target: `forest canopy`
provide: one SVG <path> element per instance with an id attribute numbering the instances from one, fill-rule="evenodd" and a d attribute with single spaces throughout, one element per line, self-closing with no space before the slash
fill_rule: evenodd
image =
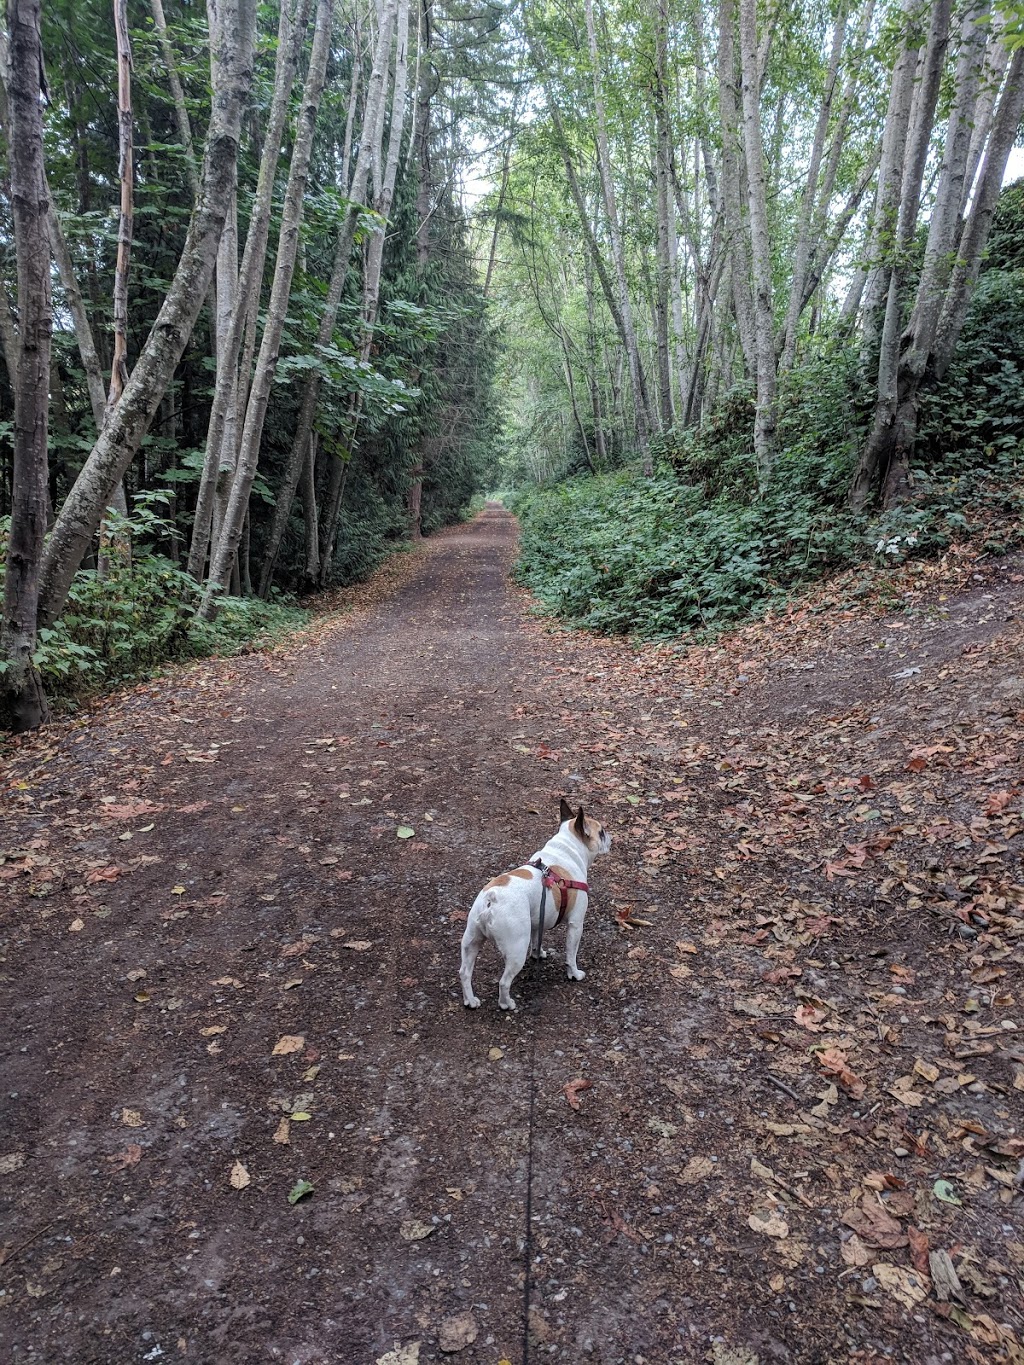
<path id="1" fill-rule="evenodd" d="M 209 0 L 208 4 L 134 0 L 10 0 L 0 56 L 4 223 L 0 238 L 0 512 L 8 517 L 2 669 L 5 721 L 16 730 L 41 724 L 51 694 L 126 675 L 179 653 L 230 647 L 295 620 L 292 597 L 365 576 L 389 550 L 460 517 L 486 489 L 541 487 L 517 503 L 524 520 L 523 573 L 552 607 L 587 625 L 668 634 L 741 615 L 807 576 L 892 546 L 921 553 L 975 518 L 1002 526 L 1019 513 L 1024 297 L 1024 207 L 1019 186 L 1003 190 L 1024 107 L 1024 5 L 1008 0 L 590 0 L 574 3 L 407 0 Z"/>

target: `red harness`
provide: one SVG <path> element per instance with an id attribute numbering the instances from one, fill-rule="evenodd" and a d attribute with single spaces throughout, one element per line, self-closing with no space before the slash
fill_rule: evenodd
<path id="1" fill-rule="evenodd" d="M 589 888 L 587 883 L 569 879 L 556 874 L 553 870 L 547 867 L 538 859 L 528 865 L 542 871 L 542 885 L 548 889 L 558 889 L 561 893 L 556 926 L 563 922 L 568 904 L 568 891 L 573 890 L 588 892 Z"/>

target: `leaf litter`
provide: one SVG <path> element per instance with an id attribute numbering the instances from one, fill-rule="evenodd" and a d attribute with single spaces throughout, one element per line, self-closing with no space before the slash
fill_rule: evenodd
<path id="1" fill-rule="evenodd" d="M 1001 1229 L 1019 1222 L 1022 910 L 1020 765 L 1024 695 L 1019 589 L 971 552 L 954 547 L 944 561 L 824 586 L 770 618 L 700 647 L 633 644 L 527 626 L 532 674 L 514 698 L 515 729 L 531 728 L 522 773 L 539 761 L 545 778 L 530 801 L 542 813 L 562 790 L 582 794 L 614 835 L 582 944 L 588 992 L 554 997 L 564 1075 L 585 1072 L 602 1094 L 559 1128 L 574 1218 L 613 1266 L 644 1249 L 645 1284 L 674 1303 L 689 1276 L 699 1312 L 733 1343 L 694 1347 L 726 1360 L 753 1319 L 772 1336 L 751 1358 L 781 1358 L 783 1340 L 802 1358 L 1003 1361 L 1020 1360 L 1020 1243 Z M 228 907 L 178 861 L 166 822 L 192 802 L 174 791 L 173 704 L 230 712 L 241 669 L 290 678 L 284 652 L 266 661 L 216 661 L 188 671 L 187 682 L 143 684 L 15 750 L 11 788 L 23 844 L 3 857 L 0 874 L 45 933 L 51 902 L 87 927 L 131 900 L 140 879 L 186 923 L 164 917 L 159 930 L 171 950 Z M 266 1004 L 244 927 L 204 968 L 198 998 L 167 982 L 167 950 L 138 945 L 151 973 L 140 1001 L 125 993 L 118 1006 L 183 1037 L 203 1067 L 222 1066 L 193 1045 L 200 1029 Z M 327 808 L 369 801 L 393 842 L 400 808 L 421 809 L 383 786 L 316 789 L 290 770 L 278 791 L 311 829 Z M 145 857 L 164 856 L 163 870 L 134 855 L 139 843 L 103 845 L 94 824 L 117 834 L 118 816 L 97 820 L 95 790 L 162 805 Z M 306 857 L 267 836 L 260 878 L 247 885 L 256 910 L 281 904 L 282 869 Z M 113 774 L 89 795 L 66 755 L 78 742 Z M 261 1128 L 266 1157 L 285 1162 L 314 1135 L 308 1122 L 275 1151 Z M 329 1051 L 359 1076 L 362 1041 L 340 1033 Z M 573 1265 L 579 1245 L 559 1240 L 557 1218 L 538 1252 Z M 300 949 L 323 967 L 338 958 L 373 972 L 376 956 L 327 955 L 323 942 Z M 231 1026 L 239 1058 L 268 1057 L 268 1042 Z M 335 914 L 343 937 L 376 930 L 346 903 Z M 73 795 L 50 791 L 41 807 L 48 771 L 76 774 Z M 310 932 L 292 915 L 273 943 L 301 943 Z M 359 1136 L 370 1158 L 393 1141 L 372 1126 Z M 593 1001 L 593 1025 L 565 1028 L 582 998 Z M 409 977 L 427 977 L 423 947 L 407 950 Z M 416 1058 L 412 1024 L 387 1038 Z M 750 1227 L 753 1216 L 789 1227 L 783 1238 Z M 228 752 L 220 763 L 191 769 L 212 789 Z M 322 745 L 317 763 L 335 763 L 344 746 Z M 347 888 L 323 865 L 327 896 Z M 187 1000 L 179 1016 L 164 1010 L 170 993 Z M 961 1202 L 948 1204 L 934 1190 L 944 1180 Z M 98 950 L 80 930 L 75 957 Z M 138 745 L 137 771 L 118 747 Z M 412 1323 L 395 1341 L 426 1334 Z M 258 780 L 244 808 L 263 800 Z"/>

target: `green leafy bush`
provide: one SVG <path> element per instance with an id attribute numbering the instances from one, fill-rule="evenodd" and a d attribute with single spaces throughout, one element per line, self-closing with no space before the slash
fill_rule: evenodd
<path id="1" fill-rule="evenodd" d="M 164 662 L 191 657 L 235 654 L 298 629 L 307 619 L 307 613 L 280 602 L 224 597 L 215 623 L 198 622 L 194 615 L 201 593 L 199 585 L 173 561 L 149 548 L 150 541 L 173 534 L 173 529 L 156 511 L 163 494 L 140 495 L 131 516 L 123 517 L 111 512 L 106 523 L 103 573 L 96 568 L 78 571 L 73 581 L 64 613 L 51 629 L 41 629 L 35 659 L 50 697 L 68 699 L 147 674 Z"/>

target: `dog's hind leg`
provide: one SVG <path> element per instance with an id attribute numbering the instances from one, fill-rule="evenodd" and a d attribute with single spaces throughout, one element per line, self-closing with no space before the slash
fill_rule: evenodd
<path id="1" fill-rule="evenodd" d="M 522 930 L 511 936 L 499 945 L 504 955 L 505 965 L 503 973 L 499 981 L 499 1007 L 506 1010 L 514 1010 L 518 1007 L 510 994 L 510 986 L 523 967 L 530 951 L 531 942 L 529 921 L 527 920 Z"/>
<path id="2" fill-rule="evenodd" d="M 465 1006 L 476 1009 L 481 1003 L 480 998 L 473 993 L 472 980 L 476 960 L 485 937 L 474 924 L 468 923 L 462 940 L 460 978 Z"/>

